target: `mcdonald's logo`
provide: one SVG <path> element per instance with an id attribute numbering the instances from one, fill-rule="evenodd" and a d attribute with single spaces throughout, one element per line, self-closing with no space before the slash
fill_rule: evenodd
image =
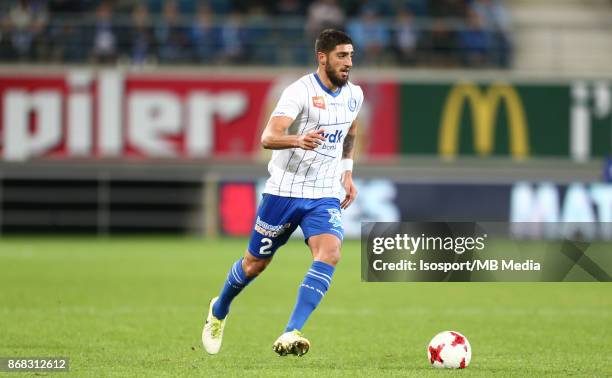
<path id="1" fill-rule="evenodd" d="M 511 155 L 516 158 L 523 158 L 529 155 L 529 144 L 526 118 L 522 102 L 519 95 L 513 87 L 507 83 L 495 82 L 489 88 L 482 91 L 473 83 L 461 83 L 454 86 L 448 96 L 443 110 L 439 132 L 439 140 L 438 149 L 441 156 L 451 158 L 456 156 L 458 152 L 459 131 L 464 100 L 467 100 L 470 106 L 474 139 L 473 141 L 475 150 L 480 156 L 487 156 L 493 152 L 496 120 L 501 101 L 504 100 L 507 108 L 510 150 Z"/>

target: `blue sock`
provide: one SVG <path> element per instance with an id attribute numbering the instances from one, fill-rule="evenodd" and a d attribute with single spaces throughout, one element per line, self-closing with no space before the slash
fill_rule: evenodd
<path id="1" fill-rule="evenodd" d="M 233 264 L 228 273 L 227 279 L 218 299 L 213 306 L 212 312 L 215 317 L 219 319 L 224 319 L 227 315 L 232 301 L 242 290 L 245 287 L 251 282 L 254 277 L 250 279 L 246 277 L 246 275 L 242 267 L 242 258 Z"/>
<path id="2" fill-rule="evenodd" d="M 320 261 L 314 261 L 306 275 L 298 291 L 297 302 L 285 331 L 286 332 L 294 330 L 301 330 L 309 316 L 317 306 L 329 288 L 335 268 L 331 265 Z"/>

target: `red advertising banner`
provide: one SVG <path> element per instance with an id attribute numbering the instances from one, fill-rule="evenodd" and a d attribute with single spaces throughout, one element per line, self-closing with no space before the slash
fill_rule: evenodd
<path id="1" fill-rule="evenodd" d="M 262 153 L 259 144 L 260 133 L 283 88 L 298 77 L 258 78 L 244 77 L 218 78 L 206 75 L 176 73 L 150 74 L 128 73 L 118 70 L 72 70 L 60 74 L 0 75 L 0 156 L 6 161 L 25 161 L 36 158 L 57 159 L 196 159 L 214 157 L 253 158 Z M 361 84 L 366 95 L 366 101 L 360 116 L 361 126 L 359 152 L 367 156 L 381 156 L 397 154 L 398 148 L 398 92 L 396 83 L 366 82 Z"/>
<path id="2" fill-rule="evenodd" d="M 386 82 L 367 81 L 357 83 L 363 88 L 365 98 L 364 105 L 359 116 L 360 126 L 357 145 L 358 153 L 370 157 L 389 157 L 399 154 L 400 146 L 400 137 L 399 118 L 400 114 L 399 103 L 400 99 L 399 94 L 399 87 L 396 83 Z"/>

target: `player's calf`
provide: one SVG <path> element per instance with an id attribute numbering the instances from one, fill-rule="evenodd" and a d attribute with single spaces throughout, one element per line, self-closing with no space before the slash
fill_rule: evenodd
<path id="1" fill-rule="evenodd" d="M 245 276 L 250 279 L 255 277 L 265 270 L 265 269 L 269 264 L 272 260 L 272 257 L 266 258 L 266 259 L 254 257 L 250 252 L 246 251 L 246 252 L 243 258 L 243 263 Z"/>
<path id="2" fill-rule="evenodd" d="M 244 271 L 243 260 L 242 258 L 233 263 L 228 272 L 227 278 L 219 296 L 212 309 L 214 316 L 222 321 L 226 317 L 229 312 L 231 303 L 236 296 L 251 282 L 253 278 L 249 278 Z"/>

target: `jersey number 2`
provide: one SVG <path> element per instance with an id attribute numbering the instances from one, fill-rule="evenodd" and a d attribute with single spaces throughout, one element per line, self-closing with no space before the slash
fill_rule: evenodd
<path id="1" fill-rule="evenodd" d="M 272 254 L 271 253 L 271 251 L 269 250 L 272 246 L 273 242 L 270 238 L 262 238 L 261 241 L 263 245 L 260 247 L 259 254 L 264 255 Z"/>

